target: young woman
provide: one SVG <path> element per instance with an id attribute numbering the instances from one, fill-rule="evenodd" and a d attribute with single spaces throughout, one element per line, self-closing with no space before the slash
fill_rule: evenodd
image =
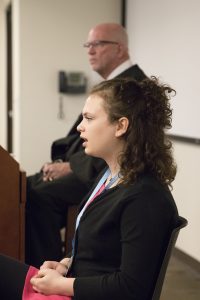
<path id="1" fill-rule="evenodd" d="M 169 87 L 158 82 L 157 78 L 150 78 L 139 83 L 131 79 L 116 79 L 103 82 L 95 87 L 90 94 L 83 109 L 83 119 L 77 128 L 83 141 L 86 154 L 104 159 L 108 167 L 99 177 L 94 188 L 82 202 L 77 220 L 74 244 L 71 258 L 65 258 L 61 262 L 49 261 L 45 262 L 39 270 L 1 256 L 0 261 L 1 276 L 0 291 L 1 295 L 6 295 L 1 299 L 30 300 L 48 299 L 105 300 L 117 299 L 132 300 L 151 300 L 152 291 L 162 257 L 172 229 L 176 222 L 178 214 L 177 209 L 169 188 L 175 177 L 176 169 L 171 152 L 171 144 L 165 134 L 165 130 L 171 126 L 171 118 L 172 112 L 169 104 L 170 94 L 174 91 Z"/>

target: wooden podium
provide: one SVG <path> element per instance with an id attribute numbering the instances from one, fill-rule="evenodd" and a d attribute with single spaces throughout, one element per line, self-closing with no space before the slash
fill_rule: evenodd
<path id="1" fill-rule="evenodd" d="M 0 164 L 1 168 L 0 175 L 0 253 L 10 256 L 19 260 L 24 261 L 24 238 L 25 229 L 24 231 L 25 217 L 25 209 L 26 187 L 26 175 L 24 171 L 21 171 L 18 163 L 15 159 L 11 157 L 9 153 L 0 146 Z"/>

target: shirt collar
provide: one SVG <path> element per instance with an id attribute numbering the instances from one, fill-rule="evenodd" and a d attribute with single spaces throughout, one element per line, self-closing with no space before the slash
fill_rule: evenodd
<path id="1" fill-rule="evenodd" d="M 108 76 L 106 80 L 108 80 L 112 79 L 116 77 L 124 71 L 133 65 L 130 59 L 128 59 L 112 71 L 109 76 Z"/>

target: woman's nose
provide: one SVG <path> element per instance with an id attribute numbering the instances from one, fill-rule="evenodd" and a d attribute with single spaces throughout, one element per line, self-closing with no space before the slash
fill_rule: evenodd
<path id="1" fill-rule="evenodd" d="M 80 132 L 83 130 L 82 127 L 82 120 L 80 124 L 79 122 L 79 125 L 77 127 L 77 131 Z"/>

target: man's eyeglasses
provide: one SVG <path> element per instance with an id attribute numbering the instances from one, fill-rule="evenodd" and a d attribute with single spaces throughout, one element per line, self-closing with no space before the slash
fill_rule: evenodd
<path id="1" fill-rule="evenodd" d="M 118 42 L 105 40 L 98 40 L 91 42 L 87 42 L 82 45 L 86 48 L 94 47 L 94 48 L 102 46 L 108 44 L 118 44 Z"/>

